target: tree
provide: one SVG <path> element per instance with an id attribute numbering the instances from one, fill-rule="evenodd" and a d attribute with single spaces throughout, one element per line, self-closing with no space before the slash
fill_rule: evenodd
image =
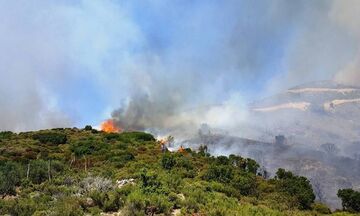
<path id="1" fill-rule="evenodd" d="M 93 130 L 92 129 L 92 126 L 88 125 L 86 125 L 84 129 L 84 130 L 89 131 Z"/>
<path id="2" fill-rule="evenodd" d="M 342 201 L 342 205 L 345 211 L 346 210 L 352 212 L 360 212 L 360 192 L 356 191 L 355 191 L 352 189 L 339 189 L 337 195 Z"/>
<path id="3" fill-rule="evenodd" d="M 231 183 L 232 183 L 232 186 L 240 191 L 240 194 L 247 196 L 253 194 L 256 190 L 257 188 L 255 175 L 254 175 L 250 173 L 243 173 L 240 175 L 236 175 Z"/>
<path id="4" fill-rule="evenodd" d="M 278 180 L 277 185 L 280 191 L 281 191 L 288 194 L 293 197 L 295 197 L 298 203 L 300 209 L 310 209 L 312 204 L 314 203 L 315 197 L 312 187 L 309 180 L 306 178 L 301 176 L 297 176 L 290 172 L 291 171 L 286 171 L 283 169 L 279 169 L 276 174 L 276 179 Z"/>

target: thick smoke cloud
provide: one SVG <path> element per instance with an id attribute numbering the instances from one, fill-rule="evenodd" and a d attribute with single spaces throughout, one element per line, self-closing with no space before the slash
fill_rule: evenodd
<path id="1" fill-rule="evenodd" d="M 199 113 L 206 113 L 212 107 L 220 107 L 235 92 L 242 95 L 242 101 L 233 104 L 239 109 L 239 104 L 244 105 L 257 97 L 267 96 L 273 93 L 305 82 L 334 79 L 341 82 L 355 84 L 359 81 L 356 68 L 353 62 L 357 55 L 358 38 L 351 36 L 358 25 L 347 25 L 356 16 L 356 10 L 349 10 L 335 1 L 291 1 L 279 1 L 270 2 L 248 1 L 236 1 L 207 4 L 186 5 L 181 7 L 182 16 L 179 20 L 179 10 L 165 10 L 169 5 L 161 1 L 154 5 L 149 5 L 150 11 L 145 18 L 150 20 L 168 17 L 169 23 L 164 22 L 162 26 L 147 26 L 151 33 L 147 42 L 153 46 L 150 50 L 151 61 L 141 62 L 138 70 L 142 72 L 130 83 L 141 83 L 134 86 L 133 93 L 121 107 L 112 113 L 113 118 L 117 120 L 120 126 L 130 129 L 160 128 L 165 129 L 177 125 L 182 130 L 192 125 L 197 127 L 202 123 L 208 123 L 206 118 L 199 118 Z M 163 35 L 158 35 L 150 30 L 158 31 L 161 27 L 170 28 L 170 36 L 163 45 L 155 42 L 164 40 Z M 245 121 L 246 111 L 239 111 L 240 121 Z M 242 122 L 234 123 L 235 119 L 229 119 L 228 124 L 238 127 Z M 215 113 L 215 118 L 224 119 L 225 112 Z M 348 14 L 346 20 L 341 21 L 337 14 Z M 153 15 L 164 14 L 159 17 Z M 205 105 L 208 109 L 202 110 Z M 142 80 L 137 80 L 140 75 Z"/>
<path id="2" fill-rule="evenodd" d="M 89 115 L 95 113 L 90 110 L 96 107 L 98 102 L 104 102 L 111 99 L 111 95 L 119 95 L 115 90 L 115 83 L 108 81 L 114 79 L 119 80 L 119 73 L 116 73 L 120 59 L 126 59 L 134 41 L 141 41 L 141 36 L 138 36 L 137 29 L 127 17 L 121 8 L 113 2 L 107 1 L 92 2 L 88 1 L 70 2 L 66 1 L 48 2 L 27 1 L 0 1 L 0 71 L 1 75 L 0 84 L 0 130 L 14 130 L 19 131 L 55 127 L 68 127 L 84 122 L 93 120 Z M 113 92 L 104 96 L 102 92 Z M 116 81 L 117 86 L 122 81 Z M 97 111 L 96 115 L 102 116 Z M 93 99 L 89 103 L 89 98 Z"/>
<path id="3" fill-rule="evenodd" d="M 359 79 L 357 70 L 359 51 L 357 11 L 358 1 L 295 1 L 199 1 L 195 2 L 173 1 L 63 1 L 39 3 L 35 1 L 0 1 L 0 46 L 1 75 L 0 86 L 0 130 L 24 130 L 60 126 L 80 125 L 84 123 L 97 123 L 114 109 L 113 116 L 125 128 L 133 129 L 178 127 L 185 128 L 184 121 L 193 126 L 212 121 L 215 126 L 236 125 L 233 118 L 226 122 L 229 109 L 239 122 L 246 120 L 246 112 L 239 108 L 251 101 L 294 85 L 309 81 L 334 78 L 339 81 L 357 84 Z"/>
<path id="4" fill-rule="evenodd" d="M 352 0 L 340 3 L 339 1 L 335 2 L 333 9 L 331 13 L 334 18 L 340 25 L 344 26 L 348 32 L 356 41 L 354 45 L 356 49 L 356 54 L 352 57 L 353 59 L 343 68 L 336 75 L 335 79 L 341 82 L 352 83 L 350 84 L 359 85 L 360 81 L 360 40 L 359 42 L 360 34 L 360 16 L 358 12 L 360 9 L 360 3 L 357 1 Z"/>

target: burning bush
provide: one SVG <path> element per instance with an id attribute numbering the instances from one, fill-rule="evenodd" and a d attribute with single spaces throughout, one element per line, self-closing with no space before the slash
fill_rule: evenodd
<path id="1" fill-rule="evenodd" d="M 121 128 L 117 127 L 114 121 L 110 119 L 105 121 L 101 124 L 101 130 L 107 133 L 112 133 L 121 132 L 122 130 Z"/>

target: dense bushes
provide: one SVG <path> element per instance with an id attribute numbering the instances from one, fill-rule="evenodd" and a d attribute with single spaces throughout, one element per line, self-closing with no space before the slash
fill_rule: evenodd
<path id="1" fill-rule="evenodd" d="M 340 189 L 337 194 L 338 196 L 342 201 L 342 205 L 345 210 L 352 212 L 360 212 L 360 192 L 352 190 L 353 189 Z"/>
<path id="2" fill-rule="evenodd" d="M 280 191 L 284 192 L 295 198 L 298 203 L 300 209 L 310 209 L 312 204 L 314 203 L 315 197 L 312 187 L 309 181 L 305 177 L 293 175 L 290 171 L 286 171 L 283 169 L 279 169 L 276 174 L 276 178 L 278 179 L 277 185 Z"/>
<path id="3" fill-rule="evenodd" d="M 155 138 L 150 134 L 142 132 L 123 132 L 121 135 L 121 137 L 127 139 L 131 140 L 132 139 L 136 141 L 155 141 Z"/>
<path id="4" fill-rule="evenodd" d="M 84 129 L 84 130 L 88 131 L 92 131 L 93 130 L 92 126 L 88 125 L 86 125 Z"/>
<path id="5" fill-rule="evenodd" d="M 167 153 L 163 155 L 161 161 L 162 166 L 164 169 L 168 169 L 169 170 L 173 168 L 176 164 L 176 160 L 174 155 L 172 154 Z"/>
<path id="6" fill-rule="evenodd" d="M 242 195 L 248 195 L 255 194 L 257 189 L 256 177 L 255 175 L 259 166 L 254 160 L 249 159 L 245 159 L 241 157 L 233 155 L 228 156 L 230 157 L 220 156 L 214 159 L 214 163 L 211 164 L 203 175 L 203 179 L 209 181 L 216 181 L 221 183 L 225 183 L 232 187 L 236 190 Z M 228 190 L 230 194 L 236 195 L 238 193 L 234 193 Z"/>
<path id="7" fill-rule="evenodd" d="M 116 191 L 102 192 L 98 191 L 94 191 L 92 192 L 91 192 L 90 196 L 94 202 L 96 206 L 97 206 L 105 212 L 109 212 L 113 211 L 114 212 L 118 210 L 119 208 L 123 206 L 123 203 L 120 197 L 120 194 Z"/>
<path id="8" fill-rule="evenodd" d="M 258 172 L 259 166 L 254 160 L 234 155 L 216 157 L 186 149 L 183 153 L 162 152 L 159 144 L 152 135 L 141 132 L 109 133 L 100 132 L 94 133 L 91 127 L 85 129 L 69 128 L 6 135 L 6 139 L 1 140 L 1 151 L 5 153 L 0 155 L 0 188 L 2 195 L 13 194 L 18 196 L 0 200 L 0 214 L 21 215 L 98 215 L 102 212 L 116 212 L 120 210 L 123 215 L 144 215 L 148 214 L 169 215 L 175 209 L 183 215 L 280 215 L 311 215 L 310 211 L 303 213 L 297 209 L 312 208 L 314 212 L 325 214 L 330 211 L 325 205 L 313 204 L 313 195 L 309 183 L 305 178 L 296 176 L 284 170 L 278 172 L 276 178 L 268 180 L 260 176 Z M 66 135 L 66 142 L 55 141 L 58 134 Z M 15 159 L 23 163 L 5 162 Z M 356 208 L 345 207 L 350 211 Z"/>
<path id="9" fill-rule="evenodd" d="M 135 157 L 132 153 L 125 151 L 120 153 L 115 155 L 116 156 L 111 156 L 111 158 L 109 158 L 109 161 L 113 163 L 116 166 L 114 167 L 120 168 L 124 167 L 128 162 L 134 160 L 135 158 Z"/>
<path id="10" fill-rule="evenodd" d="M 5 195 L 9 194 L 10 195 L 14 195 L 15 193 L 15 187 L 19 185 L 23 176 L 24 171 L 20 164 L 19 164 L 15 162 L 7 161 L 8 162 L 4 162 L 0 163 L 0 194 Z"/>
<path id="11" fill-rule="evenodd" d="M 39 184 L 45 181 L 49 178 L 49 162 L 41 160 L 33 160 L 35 161 L 31 161 L 29 169 L 29 178 L 31 181 L 32 182 L 36 184 Z"/>
<path id="12" fill-rule="evenodd" d="M 0 140 L 3 139 L 8 139 L 12 137 L 14 133 L 10 131 L 1 131 L 0 134 Z"/>
<path id="13" fill-rule="evenodd" d="M 205 174 L 203 177 L 203 179 L 208 181 L 211 180 L 217 181 L 223 183 L 228 183 L 232 181 L 234 175 L 233 173 L 233 169 L 231 166 L 225 165 L 210 165 Z"/>
<path id="14" fill-rule="evenodd" d="M 96 139 L 91 139 L 80 140 L 74 143 L 70 146 L 70 150 L 75 153 L 76 156 L 80 156 L 87 155 L 94 153 L 102 149 L 102 148 L 106 148 L 106 144 L 100 141 L 94 140 Z"/>
<path id="15" fill-rule="evenodd" d="M 67 142 L 67 137 L 65 134 L 57 132 L 53 132 L 49 131 L 51 132 L 43 132 L 37 133 L 32 136 L 32 138 L 39 141 L 40 143 L 45 144 L 51 144 L 55 145 L 64 144 Z"/>
<path id="16" fill-rule="evenodd" d="M 141 185 L 142 190 L 146 193 L 155 193 L 161 190 L 161 183 L 158 179 L 158 175 L 157 174 L 153 172 L 149 172 L 148 170 L 144 169 L 143 169 L 140 175 Z"/>

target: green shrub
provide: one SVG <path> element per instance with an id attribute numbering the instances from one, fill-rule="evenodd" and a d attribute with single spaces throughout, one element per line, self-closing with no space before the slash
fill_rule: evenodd
<path id="1" fill-rule="evenodd" d="M 184 206 L 187 211 L 187 213 L 191 213 L 195 212 L 195 213 L 200 211 L 201 207 L 207 204 L 209 200 L 208 197 L 210 194 L 210 192 L 205 193 L 202 189 L 196 187 L 194 188 L 190 188 L 186 191 L 185 192 L 185 196 L 186 198 L 184 202 Z"/>
<path id="2" fill-rule="evenodd" d="M 194 168 L 192 163 L 190 159 L 186 157 L 185 157 L 181 154 L 180 156 L 176 158 L 176 166 L 181 168 L 185 168 L 187 170 L 193 170 Z"/>
<path id="3" fill-rule="evenodd" d="M 109 159 L 109 161 L 113 163 L 117 168 L 121 168 L 125 166 L 127 162 L 134 160 L 135 158 L 135 156 L 129 152 L 122 152 L 120 155 L 114 156 Z"/>
<path id="4" fill-rule="evenodd" d="M 92 191 L 90 195 L 90 196 L 94 201 L 97 206 L 105 212 L 116 211 L 121 207 L 123 206 L 123 204 L 119 193 L 115 191 L 104 192 L 96 191 Z"/>
<path id="5" fill-rule="evenodd" d="M 81 140 L 76 142 L 70 146 L 70 150 L 75 153 L 76 156 L 81 156 L 91 154 L 95 152 L 99 151 L 104 148 L 106 148 L 106 144 L 102 142 L 100 142 L 94 139 L 87 139 L 85 140 Z"/>
<path id="6" fill-rule="evenodd" d="M 251 173 L 256 174 L 258 169 L 259 169 L 260 165 L 254 160 L 249 158 L 246 158 L 246 159 L 239 156 L 234 155 L 230 155 L 229 158 L 230 164 L 231 164 L 235 167 L 241 170 L 242 171 L 250 172 Z"/>
<path id="7" fill-rule="evenodd" d="M 160 190 L 161 190 L 161 183 L 158 179 L 157 176 L 158 175 L 153 172 L 149 172 L 145 169 L 143 169 L 140 175 L 141 185 L 143 192 L 148 193 L 154 193 Z"/>
<path id="8" fill-rule="evenodd" d="M 33 200 L 29 199 L 17 199 L 12 207 L 9 212 L 11 214 L 9 215 L 18 216 L 31 216 L 36 211 L 37 205 Z"/>
<path id="9" fill-rule="evenodd" d="M 32 182 L 36 184 L 39 184 L 47 180 L 49 176 L 47 175 L 49 174 L 48 171 L 49 162 L 42 160 L 33 160 L 35 161 L 31 161 L 30 166 L 29 174 L 29 178 L 31 181 Z"/>
<path id="10" fill-rule="evenodd" d="M 173 168 L 176 164 L 176 160 L 173 154 L 169 153 L 165 153 L 165 155 L 164 153 L 161 159 L 161 164 L 163 168 L 169 170 Z"/>
<path id="11" fill-rule="evenodd" d="M 121 134 L 121 137 L 129 139 L 132 139 L 136 141 L 155 141 L 155 138 L 150 134 L 142 132 L 125 132 Z"/>
<path id="12" fill-rule="evenodd" d="M 15 200 L 10 200 L 0 199 L 0 215 L 5 215 L 9 214 L 11 209 L 12 209 L 15 204 Z"/>
<path id="13" fill-rule="evenodd" d="M 58 216 L 79 216 L 84 215 L 84 212 L 80 204 L 80 200 L 74 197 L 64 197 L 62 198 L 56 202 L 56 205 L 51 210 L 51 215 Z"/>
<path id="14" fill-rule="evenodd" d="M 56 160 L 52 161 L 51 162 L 51 171 L 54 172 L 58 173 L 64 171 L 65 169 L 65 164 L 63 162 Z"/>
<path id="15" fill-rule="evenodd" d="M 155 213 L 157 214 L 161 214 L 162 213 L 166 215 L 169 215 L 172 207 L 174 205 L 169 201 L 168 197 L 163 194 L 151 194 L 151 195 L 147 201 L 146 202 L 146 206 L 148 207 L 152 207 L 156 209 Z"/>
<path id="16" fill-rule="evenodd" d="M 55 145 L 64 144 L 67 142 L 67 137 L 65 134 L 57 132 L 37 132 L 39 133 L 35 133 L 32 137 L 34 140 L 38 140 L 40 143 L 45 144 L 51 144 Z"/>
<path id="17" fill-rule="evenodd" d="M 309 181 L 305 177 L 292 175 L 292 173 L 283 169 L 279 169 L 276 174 L 276 178 L 278 179 L 278 186 L 279 190 L 284 192 L 296 198 L 300 209 L 310 209 L 312 204 L 314 203 L 315 197 L 312 187 Z"/>
<path id="18" fill-rule="evenodd" d="M 321 214 L 331 214 L 331 210 L 324 204 L 320 203 L 315 203 L 312 205 L 312 209 L 317 212 Z"/>
<path id="19" fill-rule="evenodd" d="M 230 163 L 230 161 L 228 157 L 224 156 L 218 156 L 216 159 L 215 163 L 218 165 L 229 165 Z"/>
<path id="20" fill-rule="evenodd" d="M 169 173 L 163 176 L 162 176 L 161 180 L 166 186 L 174 191 L 179 191 L 179 190 L 182 186 L 182 182 L 183 180 L 181 176 L 177 171 L 178 170 L 174 170 Z"/>
<path id="21" fill-rule="evenodd" d="M 217 182 L 210 182 L 209 185 L 210 188 L 211 186 L 211 190 L 209 191 L 214 191 L 218 192 L 223 193 L 230 197 L 235 197 L 240 198 L 241 196 L 239 189 L 235 189 L 233 186 L 229 186 L 229 185 Z"/>
<path id="22" fill-rule="evenodd" d="M 236 175 L 232 181 L 232 186 L 238 190 L 239 190 L 240 194 L 245 196 L 250 195 L 255 193 L 257 187 L 256 183 L 256 179 L 254 175 L 249 173 L 243 173 L 240 175 Z"/>
<path id="23" fill-rule="evenodd" d="M 124 214 L 130 216 L 142 216 L 144 215 L 145 205 L 146 199 L 143 193 L 142 194 L 140 190 L 135 190 L 127 196 L 126 204 Z"/>
<path id="24" fill-rule="evenodd" d="M 23 176 L 24 171 L 20 164 L 19 164 L 15 162 L 8 161 L 0 164 L 0 194 L 2 194 L 7 195 L 5 194 L 15 195 L 15 187 L 19 185 Z"/>
<path id="25" fill-rule="evenodd" d="M 212 180 L 224 183 L 228 183 L 232 180 L 233 176 L 233 168 L 227 165 L 211 165 L 207 170 L 204 176 L 203 177 L 204 180 Z"/>
<path id="26" fill-rule="evenodd" d="M 352 189 L 340 189 L 337 194 L 338 196 L 342 201 L 342 205 L 344 209 L 344 210 L 352 212 L 360 212 L 360 192 L 356 191 L 355 191 Z"/>
<path id="27" fill-rule="evenodd" d="M 9 131 L 1 131 L 0 134 L 0 140 L 3 139 L 9 139 L 15 134 L 13 132 Z"/>
<path id="28" fill-rule="evenodd" d="M 117 133 L 106 133 L 104 136 L 105 139 L 108 140 L 119 140 L 121 138 L 121 134 Z"/>
<path id="29" fill-rule="evenodd" d="M 86 131 L 92 131 L 92 129 L 93 129 L 91 125 L 86 125 L 84 129 Z"/>

